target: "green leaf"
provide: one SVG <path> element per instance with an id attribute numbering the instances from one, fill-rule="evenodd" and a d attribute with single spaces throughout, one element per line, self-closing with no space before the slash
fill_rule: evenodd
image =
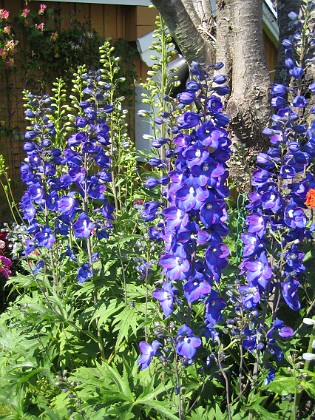
<path id="1" fill-rule="evenodd" d="M 105 325 L 110 317 L 124 307 L 124 303 L 117 304 L 117 300 L 113 299 L 109 303 L 102 303 L 98 309 L 96 309 L 96 310 L 91 318 L 91 324 L 94 320 L 98 319 L 98 327 Z"/>
<path id="2" fill-rule="evenodd" d="M 156 412 L 167 417 L 169 419 L 174 420 L 178 420 L 178 416 L 174 414 L 175 410 L 172 411 L 170 408 L 171 402 L 163 401 L 151 400 L 147 400 L 144 405 L 156 410 Z"/>
<path id="3" fill-rule="evenodd" d="M 266 386 L 266 388 L 268 391 L 276 393 L 280 395 L 294 394 L 296 392 L 298 385 L 297 381 L 294 377 L 280 376 L 274 379 L 271 383 Z"/>
<path id="4" fill-rule="evenodd" d="M 123 399 L 127 399 L 128 401 L 133 402 L 134 398 L 133 394 L 130 389 L 129 384 L 127 380 L 125 381 L 116 369 L 106 364 L 102 365 L 99 365 L 99 369 L 101 369 L 101 372 L 105 371 L 105 378 L 109 379 L 116 384 L 117 387 L 120 392 L 124 395 Z"/>
<path id="5" fill-rule="evenodd" d="M 113 330 L 114 332 L 119 331 L 116 342 L 115 349 L 118 349 L 123 340 L 128 338 L 130 327 L 135 335 L 136 333 L 138 324 L 137 319 L 137 313 L 134 307 L 127 305 L 124 310 L 115 317 L 113 324 L 115 326 Z"/>

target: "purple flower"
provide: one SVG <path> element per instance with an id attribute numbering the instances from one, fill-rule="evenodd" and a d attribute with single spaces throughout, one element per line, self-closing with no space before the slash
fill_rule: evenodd
<path id="1" fill-rule="evenodd" d="M 57 207 L 58 211 L 62 214 L 68 215 L 72 213 L 75 210 L 76 206 L 76 202 L 74 198 L 70 196 L 62 196 L 57 202 Z"/>
<path id="2" fill-rule="evenodd" d="M 212 97 L 208 98 L 206 105 L 207 110 L 214 114 L 216 114 L 222 111 L 223 105 L 221 101 L 218 97 L 214 96 L 210 96 Z"/>
<path id="3" fill-rule="evenodd" d="M 75 121 L 75 125 L 80 128 L 84 128 L 87 124 L 87 121 L 85 117 L 77 117 Z"/>
<path id="4" fill-rule="evenodd" d="M 198 124 L 201 117 L 201 115 L 194 112 L 185 112 L 184 114 L 178 117 L 177 122 L 180 129 L 186 129 L 195 127 Z"/>
<path id="5" fill-rule="evenodd" d="M 46 247 L 47 249 L 51 249 L 56 240 L 50 228 L 51 227 L 46 226 L 44 227 L 43 227 L 41 231 L 36 233 L 34 237 L 36 239 L 38 246 L 42 247 Z"/>
<path id="6" fill-rule="evenodd" d="M 86 263 L 86 264 L 81 265 L 78 270 L 77 278 L 79 282 L 79 283 L 83 284 L 85 281 L 93 276 L 93 274 L 89 264 Z"/>
<path id="7" fill-rule="evenodd" d="M 76 222 L 73 223 L 73 227 L 74 233 L 77 238 L 88 238 L 91 234 L 94 229 L 95 225 L 94 224 L 86 214 L 86 213 L 82 212 L 79 216 Z"/>
<path id="8" fill-rule="evenodd" d="M 244 260 L 240 265 L 241 271 L 240 275 L 246 273 L 246 277 L 247 281 L 250 286 L 259 284 L 263 289 L 266 289 L 268 285 L 270 279 L 272 278 L 273 274 L 272 270 L 268 262 L 265 252 L 261 252 L 260 256 L 254 260 Z"/>
<path id="9" fill-rule="evenodd" d="M 178 98 L 179 103 L 186 105 L 190 104 L 195 100 L 196 96 L 194 92 L 190 92 L 186 91 L 188 92 L 182 92 L 177 95 L 177 100 Z"/>
<path id="10" fill-rule="evenodd" d="M 293 78 L 294 77 L 295 79 L 299 79 L 303 77 L 304 73 L 304 69 L 302 67 L 297 66 L 293 67 L 293 68 L 289 70 L 289 72 Z"/>
<path id="11" fill-rule="evenodd" d="M 151 345 L 144 341 L 139 342 L 139 348 L 142 354 L 138 359 L 137 362 L 141 366 L 140 370 L 144 370 L 145 369 L 149 366 L 151 362 L 153 357 L 156 355 L 159 348 L 159 347 L 163 345 L 158 341 L 154 340 Z"/>
<path id="12" fill-rule="evenodd" d="M 264 380 L 264 384 L 267 385 L 272 382 L 275 378 L 275 369 L 272 367 L 270 367 L 268 371 L 267 377 Z"/>
<path id="13" fill-rule="evenodd" d="M 285 325 L 283 321 L 277 318 L 276 318 L 272 325 L 272 327 L 268 330 L 267 335 L 266 333 L 267 338 L 272 338 L 275 332 L 277 332 L 281 338 L 288 338 L 293 336 L 294 334 L 294 332 L 292 328 Z"/>
<path id="14" fill-rule="evenodd" d="M 293 101 L 292 104 L 294 107 L 305 108 L 308 102 L 305 98 L 304 96 L 296 96 Z"/>
<path id="15" fill-rule="evenodd" d="M 192 303 L 193 302 L 197 300 L 205 298 L 211 291 L 211 287 L 204 277 L 200 276 L 196 276 L 192 278 L 191 278 L 185 283 L 183 287 L 184 291 L 184 294 L 188 302 Z"/>
<path id="16" fill-rule="evenodd" d="M 145 188 L 151 189 L 154 188 L 158 185 L 160 184 L 159 179 L 152 177 L 150 177 L 146 179 L 145 184 Z"/>
<path id="17" fill-rule="evenodd" d="M 196 349 L 201 346 L 201 339 L 193 334 L 192 330 L 184 324 L 178 331 L 176 339 L 177 344 L 176 345 L 176 350 L 177 354 L 184 357 L 189 360 L 190 360 L 194 357 L 196 353 Z"/>
<path id="18" fill-rule="evenodd" d="M 241 238 L 244 244 L 243 257 L 248 257 L 254 254 L 257 250 L 259 246 L 260 242 L 258 237 L 254 235 L 249 233 L 244 233 L 246 234 L 241 234 Z"/>
<path id="19" fill-rule="evenodd" d="M 265 222 L 264 218 L 261 214 L 257 213 L 253 213 L 251 214 L 246 216 L 246 224 L 248 227 L 247 229 L 249 233 L 256 233 L 259 237 L 260 238 L 264 235 L 265 231 Z"/>
<path id="20" fill-rule="evenodd" d="M 256 307 L 260 300 L 260 295 L 258 287 L 254 286 L 245 286 L 241 285 L 240 287 L 239 285 L 239 291 L 241 298 L 242 303 L 244 308 L 250 310 L 251 310 Z"/>
<path id="21" fill-rule="evenodd" d="M 174 254 L 163 254 L 161 257 L 159 262 L 162 267 L 164 267 L 163 273 L 166 273 L 168 278 L 173 281 L 174 280 L 182 280 L 188 277 L 188 275 L 190 268 L 190 264 L 185 251 L 182 245 L 178 245 Z"/>
<path id="22" fill-rule="evenodd" d="M 286 303 L 292 310 L 297 311 L 301 309 L 301 304 L 298 295 L 298 290 L 300 287 L 300 282 L 294 277 L 289 276 L 282 284 L 281 286 L 282 290 L 282 295 Z"/>
<path id="23" fill-rule="evenodd" d="M 222 74 L 218 74 L 220 75 L 217 75 L 213 77 L 213 81 L 217 84 L 222 84 L 226 82 L 227 80 L 226 76 Z"/>
<path id="24" fill-rule="evenodd" d="M 164 282 L 162 286 L 162 289 L 156 289 L 156 290 L 152 292 L 152 296 L 160 302 L 163 311 L 166 318 L 172 314 L 173 310 L 173 305 L 175 296 L 176 288 L 172 286 L 173 285 L 169 282 Z"/>
<path id="25" fill-rule="evenodd" d="M 158 210 L 161 205 L 159 202 L 152 201 L 144 204 L 144 211 L 142 212 L 142 216 L 143 218 L 146 222 L 154 220 L 156 218 Z"/>
<path id="26" fill-rule="evenodd" d="M 305 228 L 307 221 L 304 211 L 301 207 L 300 209 L 291 197 L 291 199 L 289 203 L 285 208 L 284 215 L 284 220 L 286 225 L 291 228 Z"/>
<path id="27" fill-rule="evenodd" d="M 271 94 L 274 96 L 280 96 L 285 95 L 287 91 L 287 87 L 285 85 L 281 84 L 273 84 L 272 88 L 271 89 Z"/>
<path id="28" fill-rule="evenodd" d="M 210 294 L 206 301 L 205 315 L 205 319 L 207 323 L 207 327 L 209 328 L 213 328 L 222 318 L 222 316 L 221 311 L 226 307 L 226 303 L 224 299 L 219 297 L 218 293 L 212 289 Z"/>

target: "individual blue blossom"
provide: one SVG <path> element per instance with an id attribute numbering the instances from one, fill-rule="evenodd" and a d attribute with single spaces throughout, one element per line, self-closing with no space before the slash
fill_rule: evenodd
<path id="1" fill-rule="evenodd" d="M 267 385 L 272 382 L 275 378 L 275 369 L 273 367 L 269 367 L 268 373 L 265 379 L 264 380 L 264 384 Z"/>
<path id="2" fill-rule="evenodd" d="M 78 270 L 77 278 L 79 282 L 80 283 L 82 284 L 83 283 L 94 275 L 93 274 L 91 267 L 88 263 L 84 263 L 86 264 L 81 265 Z"/>
<path id="3" fill-rule="evenodd" d="M 36 262 L 32 271 L 33 275 L 35 275 L 35 276 L 42 271 L 45 265 L 45 264 L 44 260 L 39 260 L 41 261 Z"/>
<path id="4" fill-rule="evenodd" d="M 294 332 L 292 328 L 288 326 L 285 325 L 283 321 L 277 318 L 276 318 L 272 324 L 271 328 L 267 331 L 266 337 L 270 339 L 270 338 L 274 337 L 275 332 L 276 333 L 282 338 L 289 338 L 293 336 Z"/>
<path id="5" fill-rule="evenodd" d="M 44 247 L 48 249 L 51 249 L 56 240 L 54 235 L 51 230 L 50 227 L 46 226 L 44 226 L 41 230 L 34 235 L 35 240 L 36 240 L 39 247 Z"/>
<path id="6" fill-rule="evenodd" d="M 57 210 L 62 214 L 68 215 L 73 213 L 77 208 L 77 204 L 75 199 L 73 197 L 69 196 L 63 196 L 57 200 Z"/>
<path id="7" fill-rule="evenodd" d="M 249 285 L 259 285 L 262 289 L 266 289 L 270 281 L 273 276 L 273 272 L 270 266 L 265 252 L 263 250 L 257 259 L 248 259 L 243 261 L 240 265 L 241 271 L 241 275 L 245 273 L 247 281 Z"/>
<path id="8" fill-rule="evenodd" d="M 188 277 L 189 272 L 190 268 L 190 264 L 187 253 L 185 251 L 183 246 L 178 245 L 174 253 L 172 254 L 163 254 L 160 259 L 159 263 L 164 269 L 163 271 L 171 281 L 174 280 L 182 280 Z"/>
<path id="9" fill-rule="evenodd" d="M 73 226 L 74 233 L 77 238 L 88 238 L 91 234 L 95 227 L 94 223 L 91 220 L 86 214 L 86 213 L 82 212 L 79 216 L 77 220 L 73 223 L 72 228 Z"/>
<path id="10" fill-rule="evenodd" d="M 196 96 L 194 92 L 190 91 L 191 92 L 187 91 L 186 92 L 182 92 L 177 95 L 178 102 L 185 105 L 191 104 L 196 98 Z"/>
<path id="11" fill-rule="evenodd" d="M 144 204 L 144 209 L 142 213 L 142 216 L 143 218 L 146 222 L 151 221 L 155 219 L 159 210 L 159 208 L 161 205 L 161 203 L 155 201 L 151 201 Z"/>
<path id="12" fill-rule="evenodd" d="M 246 309 L 251 310 L 256 307 L 259 302 L 260 302 L 261 297 L 258 286 L 252 286 L 240 285 L 238 289 L 239 291 L 243 307 Z"/>
<path id="13" fill-rule="evenodd" d="M 140 357 L 138 358 L 137 363 L 141 366 L 140 370 L 143 370 L 149 367 L 153 357 L 156 356 L 159 349 L 162 345 L 159 341 L 155 340 L 154 340 L 151 345 L 145 341 L 141 341 L 139 344 L 139 348 L 141 353 L 142 353 Z"/>
<path id="14" fill-rule="evenodd" d="M 188 281 L 184 284 L 183 288 L 184 290 L 184 294 L 187 300 L 187 302 L 191 303 L 200 299 L 202 299 L 206 297 L 211 291 L 211 286 L 206 279 L 201 276 L 195 276 L 193 277 L 188 279 Z"/>
<path id="15" fill-rule="evenodd" d="M 292 68 L 289 71 L 290 75 L 296 79 L 301 79 L 303 77 L 304 73 L 304 69 L 302 67 L 296 66 Z"/>
<path id="16" fill-rule="evenodd" d="M 285 207 L 284 212 L 284 221 L 287 226 L 291 228 L 305 228 L 305 227 L 307 223 L 307 219 L 304 212 L 302 208 L 298 207 L 297 205 L 291 197 L 289 204 Z"/>
<path id="17" fill-rule="evenodd" d="M 297 311 L 301 309 L 301 303 L 298 295 L 298 291 L 300 287 L 300 283 L 296 277 L 292 276 L 288 276 L 288 278 L 282 283 L 281 287 L 282 291 L 282 295 L 286 303 L 289 307 L 291 309 L 295 311 Z"/>
<path id="18" fill-rule="evenodd" d="M 196 353 L 197 348 L 201 346 L 201 339 L 193 334 L 191 329 L 184 324 L 177 332 L 176 343 L 176 353 L 181 356 L 189 360 L 193 359 Z"/>
<path id="19" fill-rule="evenodd" d="M 175 298 L 175 294 L 177 290 L 170 282 L 164 282 L 161 289 L 156 289 L 156 290 L 152 292 L 152 296 L 160 302 L 163 312 L 166 318 L 170 316 L 173 311 L 173 306 Z"/>
<path id="20" fill-rule="evenodd" d="M 206 301 L 205 314 L 205 321 L 208 328 L 209 329 L 210 329 L 217 325 L 220 320 L 222 320 L 222 310 L 226 307 L 226 303 L 224 299 L 221 297 L 219 295 L 216 291 L 212 289 Z"/>

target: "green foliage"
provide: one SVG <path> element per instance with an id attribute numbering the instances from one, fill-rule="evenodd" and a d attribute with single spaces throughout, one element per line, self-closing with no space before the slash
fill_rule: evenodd
<path id="1" fill-rule="evenodd" d="M 304 401 L 313 401 L 315 396 L 314 375 L 309 364 L 302 364 L 301 351 L 312 351 L 315 330 L 301 323 L 304 317 L 311 317 L 314 289 L 307 283 L 306 306 L 295 317 L 296 335 L 285 347 L 285 358 L 272 382 L 264 384 L 269 361 L 258 352 L 245 352 L 242 347 L 243 336 L 239 333 L 252 320 L 244 314 L 238 326 L 232 322 L 220 327 L 220 337 L 204 338 L 198 362 L 184 365 L 176 355 L 176 330 L 184 323 L 196 324 L 204 318 L 203 303 L 188 306 L 187 301 L 178 304 L 188 312 L 187 321 L 179 309 L 175 310 L 172 319 L 163 319 L 161 310 L 149 297 L 162 280 L 161 269 L 158 264 L 161 245 L 151 243 L 141 215 L 144 199 L 163 199 L 159 193 L 152 193 L 141 186 L 147 171 L 138 171 L 137 154 L 128 132 L 123 94 L 128 95 L 117 52 L 109 41 L 100 48 L 102 68 L 98 75 L 100 84 L 109 85 L 103 101 L 113 107 L 105 118 L 110 130 L 111 179 L 105 198 L 116 206 L 112 232 L 108 238 L 97 239 L 93 233 L 89 238 L 77 238 L 71 233 L 50 250 L 43 247 L 22 259 L 19 247 L 14 253 L 21 258 L 21 270 L 7 281 L 6 286 L 16 298 L 0 316 L 0 418 L 53 419 L 191 419 L 229 419 L 228 408 L 233 419 L 299 418 Z M 86 68 L 83 64 L 72 75 L 71 95 L 67 95 L 67 84 L 62 78 L 53 83 L 49 119 L 56 129 L 53 147 L 66 147 L 68 136 L 77 132 L 76 117 L 85 115 L 80 104 L 84 98 Z M 149 116 L 151 124 L 162 111 L 170 111 L 171 103 L 165 100 L 169 79 L 166 69 L 174 54 L 171 40 L 163 21 L 158 19 L 154 47 L 161 56 L 153 67 L 145 87 L 144 101 L 153 108 Z M 236 201 L 230 203 L 230 233 L 226 240 L 231 250 L 231 264 L 224 272 L 217 289 L 226 300 L 231 298 L 241 257 L 240 238 L 245 222 L 245 196 L 238 195 Z M 136 361 L 139 356 L 139 341 L 152 342 L 153 336 L 163 342 L 163 350 L 147 369 L 140 371 Z M 93 276 L 81 285 L 77 279 L 77 268 L 93 254 L 101 255 L 93 264 Z M 305 257 L 309 278 L 313 272 L 314 250 L 310 246 Z M 47 212 L 37 217 L 53 229 L 55 220 Z M 63 246 L 69 244 L 76 252 L 76 262 L 63 253 Z M 168 136 L 166 125 L 155 126 L 155 137 Z M 25 242 L 27 235 L 26 229 L 20 229 L 15 242 Z M 96 205 L 84 201 L 84 211 L 93 215 Z M 36 115 L 29 118 L 30 124 L 43 124 L 43 120 Z M 268 330 L 273 320 L 268 316 L 262 329 Z M 6 173 L 5 165 L 0 156 L 0 176 Z M 44 46 L 44 40 L 33 39 L 34 44 Z M 36 270 L 37 264 L 43 260 L 45 264 L 41 270 Z M 152 175 L 162 176 L 164 169 L 158 169 Z M 161 149 L 160 158 L 165 157 L 165 150 Z M 61 166 L 58 175 L 66 173 Z M 54 54 L 62 54 L 61 46 Z M 133 73 L 131 69 L 129 83 Z"/>

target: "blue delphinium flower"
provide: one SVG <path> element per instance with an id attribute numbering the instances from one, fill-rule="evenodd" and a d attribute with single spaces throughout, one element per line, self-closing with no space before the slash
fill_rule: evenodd
<path id="1" fill-rule="evenodd" d="M 196 353 L 197 348 L 201 346 L 201 339 L 193 334 L 191 329 L 184 324 L 177 332 L 176 343 L 176 350 L 177 354 L 189 360 L 193 359 Z"/>
<path id="2" fill-rule="evenodd" d="M 160 346 L 162 346 L 162 345 L 159 341 L 155 340 L 154 340 L 151 345 L 145 341 L 141 341 L 139 344 L 139 348 L 141 353 L 142 353 L 140 357 L 138 358 L 137 363 L 141 366 L 140 370 L 143 370 L 149 367 L 153 357 L 156 356 Z"/>
<path id="3" fill-rule="evenodd" d="M 304 255 L 301 248 L 305 239 L 310 237 L 314 228 L 305 211 L 306 192 L 315 185 L 314 175 L 306 171 L 314 155 L 313 149 L 315 145 L 313 141 L 312 126 L 308 131 L 303 119 L 303 113 L 308 101 L 301 93 L 301 79 L 304 74 L 304 69 L 297 61 L 298 54 L 294 52 L 296 40 L 284 40 L 287 70 L 292 77 L 290 88 L 277 83 L 271 88 L 272 105 L 275 109 L 271 127 L 263 131 L 269 137 L 271 145 L 267 152 L 259 153 L 257 159 L 257 167 L 252 176 L 252 190 L 249 195 L 245 225 L 245 230 L 241 237 L 244 245 L 243 252 L 243 259 L 240 265 L 240 274 L 245 280 L 238 285 L 239 300 L 243 314 L 248 314 L 263 307 L 272 308 L 273 323 L 268 331 L 265 324 L 265 316 L 261 317 L 259 312 L 248 326 L 242 330 L 246 338 L 243 342 L 243 347 L 250 351 L 263 349 L 280 361 L 283 359 L 283 353 L 278 340 L 292 337 L 294 333 L 292 328 L 276 317 L 278 310 L 284 305 L 296 311 L 302 308 L 298 293 L 303 276 L 306 269 L 303 263 Z M 258 337 L 262 337 L 262 331 L 265 331 L 265 343 L 258 342 Z M 274 377 L 273 370 L 266 379 L 267 383 Z"/>
<path id="4" fill-rule="evenodd" d="M 177 295 L 182 294 L 188 308 L 198 302 L 203 302 L 205 314 L 203 328 L 209 328 L 207 336 L 215 334 L 214 329 L 217 323 L 222 319 L 221 312 L 227 305 L 214 289 L 220 281 L 222 271 L 227 265 L 229 252 L 228 248 L 223 242 L 223 237 L 228 234 L 225 198 L 230 194 L 226 184 L 228 174 L 226 162 L 229 158 L 231 141 L 225 128 L 228 122 L 227 116 L 223 114 L 223 104 L 220 97 L 228 92 L 223 86 L 227 78 L 222 75 L 211 76 L 207 67 L 194 63 L 192 67 L 192 79 L 187 81 L 186 90 L 178 96 L 179 104 L 175 101 L 174 108 L 180 111 L 180 115 L 168 113 L 168 120 L 174 123 L 170 128 L 171 134 L 167 141 L 156 140 L 152 147 L 158 148 L 166 147 L 164 164 L 161 159 L 149 159 L 148 163 L 152 163 L 153 168 L 163 169 L 168 166 L 170 170 L 167 177 L 149 177 L 145 184 L 148 189 L 165 184 L 164 195 L 169 204 L 159 212 L 160 203 L 146 202 L 143 216 L 146 221 L 150 222 L 157 218 L 160 227 L 158 236 L 164 241 L 165 249 L 160 258 L 159 263 L 167 280 L 163 284 L 162 288 L 153 291 L 153 297 L 160 302 L 165 317 L 169 318 L 176 307 L 182 313 L 186 310 L 184 305 L 178 305 L 182 301 L 175 297 L 175 284 Z M 201 339 L 193 334 L 190 328 L 183 326 L 176 339 L 176 352 L 186 359 L 192 359 L 201 343 Z M 195 102 L 199 104 L 196 112 L 192 106 Z M 212 82 L 223 88 L 218 92 L 218 86 L 212 86 Z M 166 179 L 164 184 L 159 180 Z M 162 114 L 160 120 L 164 124 Z"/>
<path id="5" fill-rule="evenodd" d="M 83 89 L 85 97 L 80 103 L 78 114 L 73 122 L 72 131 L 62 148 L 54 147 L 56 134 L 56 130 L 53 123 L 55 116 L 56 108 L 50 104 L 51 100 L 48 95 L 40 96 L 28 94 L 28 107 L 26 115 L 32 126 L 26 131 L 24 149 L 27 156 L 21 168 L 21 177 L 27 188 L 21 200 L 21 206 L 23 217 L 29 223 L 28 230 L 30 238 L 24 253 L 26 256 L 37 247 L 43 247 L 55 252 L 53 263 L 56 256 L 62 257 L 67 254 L 74 261 L 73 249 L 70 256 L 68 247 L 69 243 L 63 239 L 72 234 L 83 241 L 90 240 L 91 235 L 95 232 L 99 240 L 108 237 L 108 231 L 112 228 L 113 210 L 112 206 L 108 204 L 104 195 L 106 191 L 106 182 L 111 182 L 110 168 L 111 162 L 106 148 L 109 144 L 109 128 L 107 124 L 105 114 L 109 112 L 104 99 L 105 88 L 101 81 L 99 71 L 82 76 L 82 83 L 87 87 Z M 81 283 L 93 276 L 93 268 L 91 264 L 83 264 L 78 269 L 78 279 Z"/>

